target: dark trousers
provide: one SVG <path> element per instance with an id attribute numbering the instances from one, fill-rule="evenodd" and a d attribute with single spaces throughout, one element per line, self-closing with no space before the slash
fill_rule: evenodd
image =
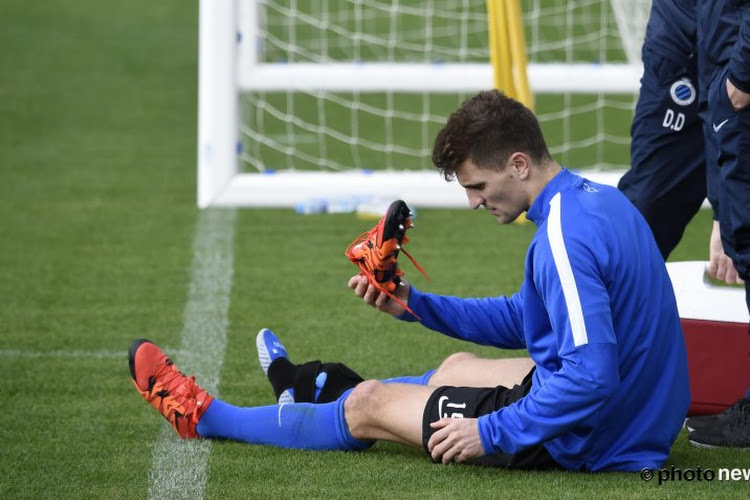
<path id="1" fill-rule="evenodd" d="M 706 167 L 702 126 L 698 112 L 697 79 L 695 69 L 689 62 L 682 63 L 645 49 L 643 53 L 644 70 L 639 97 L 631 130 L 631 169 L 623 176 L 618 187 L 640 211 L 651 228 L 661 253 L 665 259 L 678 244 L 687 225 L 697 212 L 706 197 Z"/>

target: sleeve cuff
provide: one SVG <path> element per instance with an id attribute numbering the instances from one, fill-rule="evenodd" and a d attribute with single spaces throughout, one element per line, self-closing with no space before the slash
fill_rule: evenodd
<path id="1" fill-rule="evenodd" d="M 487 427 L 492 425 L 492 420 L 490 419 L 490 415 L 484 415 L 479 417 L 478 422 L 480 439 L 485 455 L 493 455 L 499 453 L 506 453 L 499 444 L 493 442 L 493 436 L 488 434 L 488 430 Z M 489 433 L 492 434 L 492 429 Z"/>
<path id="2" fill-rule="evenodd" d="M 730 71 L 727 76 L 728 80 L 739 90 L 745 93 L 750 93 L 750 82 L 740 80 Z"/>
<path id="3" fill-rule="evenodd" d="M 482 423 L 482 419 L 486 419 L 486 416 L 479 416 L 479 431 L 480 439 L 485 455 L 490 455 L 495 453 L 495 452 L 492 446 L 491 440 L 487 437 L 483 431 L 484 426 Z"/>
<path id="4" fill-rule="evenodd" d="M 415 313 L 420 314 L 415 310 L 419 308 L 423 294 L 412 285 L 410 283 L 410 289 L 409 296 L 407 302 L 409 306 Z M 420 320 L 408 311 L 404 311 L 401 315 L 396 318 L 399 320 L 409 322 L 417 322 Z"/>

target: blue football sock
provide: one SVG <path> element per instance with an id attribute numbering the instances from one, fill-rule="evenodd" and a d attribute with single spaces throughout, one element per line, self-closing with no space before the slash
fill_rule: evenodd
<path id="1" fill-rule="evenodd" d="M 243 408 L 233 406 L 215 398 L 201 418 L 197 426 L 197 433 L 204 438 L 220 438 L 257 444 L 270 445 L 287 448 L 315 450 L 362 450 L 372 446 L 373 442 L 363 442 L 351 436 L 344 417 L 344 396 L 335 402 L 322 404 L 299 403 Z"/>
<path id="2" fill-rule="evenodd" d="M 424 374 L 419 376 L 410 376 L 396 377 L 382 380 L 383 383 L 400 383 L 425 386 L 428 384 L 429 380 L 436 370 L 434 369 L 428 371 Z"/>

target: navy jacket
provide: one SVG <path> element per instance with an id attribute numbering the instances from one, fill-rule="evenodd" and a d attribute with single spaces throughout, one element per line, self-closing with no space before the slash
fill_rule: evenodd
<path id="1" fill-rule="evenodd" d="M 698 58 L 699 78 L 701 82 L 701 94 L 705 95 L 707 86 L 724 66 L 728 66 L 728 78 L 741 91 L 750 93 L 750 0 L 699 0 L 697 32 L 698 38 Z"/>
<path id="2" fill-rule="evenodd" d="M 696 39 L 696 8 L 697 0 L 654 0 L 652 4 L 643 47 L 644 51 L 644 60 L 646 51 L 652 50 L 658 54 L 672 58 L 679 63 L 685 64 L 695 55 L 696 49 L 695 45 Z"/>

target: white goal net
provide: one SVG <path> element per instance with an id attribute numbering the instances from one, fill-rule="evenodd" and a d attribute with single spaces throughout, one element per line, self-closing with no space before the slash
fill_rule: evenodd
<path id="1" fill-rule="evenodd" d="M 290 206 L 311 197 L 354 196 L 404 197 L 418 206 L 456 206 L 466 204 L 460 189 L 443 181 L 430 164 L 432 141 L 449 114 L 476 91 L 492 87 L 486 0 L 201 0 L 199 163 L 198 205 Z M 640 75 L 640 50 L 651 0 L 521 0 L 528 61 L 528 74 L 537 112 L 554 157 L 570 168 L 609 172 L 626 169 L 629 159 L 629 128 Z"/>

